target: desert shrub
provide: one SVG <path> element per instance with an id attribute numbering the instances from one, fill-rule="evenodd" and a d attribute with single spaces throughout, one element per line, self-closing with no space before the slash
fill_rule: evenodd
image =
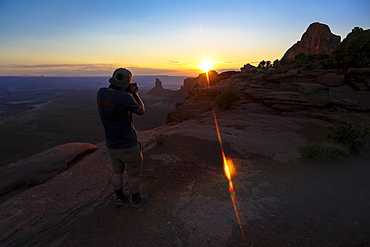
<path id="1" fill-rule="evenodd" d="M 272 68 L 270 68 L 267 70 L 267 74 L 270 75 L 272 75 L 276 73 L 276 69 Z"/>
<path id="2" fill-rule="evenodd" d="M 293 85 L 289 84 L 285 84 L 287 85 L 282 85 L 280 88 L 280 89 L 285 90 L 294 90 L 294 89 Z"/>
<path id="3" fill-rule="evenodd" d="M 216 106 L 222 109 L 229 109 L 233 107 L 236 103 L 237 101 L 241 100 L 241 96 L 239 94 L 236 89 L 226 89 L 216 97 Z"/>
<path id="4" fill-rule="evenodd" d="M 166 139 L 166 137 L 164 133 L 161 133 L 155 136 L 156 143 L 161 145 L 164 144 L 164 143 Z"/>
<path id="5" fill-rule="evenodd" d="M 335 99 L 327 99 L 324 104 L 325 104 L 326 107 L 330 107 L 335 105 L 339 105 L 340 103 L 340 101 Z"/>
<path id="6" fill-rule="evenodd" d="M 358 155 L 362 149 L 366 148 L 368 143 L 369 139 L 370 128 L 365 124 L 358 122 L 353 122 L 341 120 L 337 126 L 329 126 L 325 128 L 328 130 L 328 138 L 333 140 L 349 148 L 350 152 L 354 155 Z"/>
<path id="7" fill-rule="evenodd" d="M 325 67 L 330 67 L 331 61 L 330 63 L 331 60 L 327 54 L 315 54 L 305 55 L 304 53 L 300 53 L 296 55 L 296 56 L 293 63 L 294 64 L 294 68 L 302 68 L 306 70 L 311 70 L 315 68 L 320 66 Z"/>
<path id="8" fill-rule="evenodd" d="M 286 73 L 288 71 L 283 69 L 283 68 L 280 67 L 275 69 L 275 73 L 278 74 Z"/>
<path id="9" fill-rule="evenodd" d="M 305 161 L 313 161 L 318 162 L 316 161 L 335 160 L 339 160 L 343 158 L 349 154 L 349 153 L 348 149 L 337 143 L 329 142 L 324 142 L 322 143 L 309 143 L 303 146 L 299 147 L 298 146 L 298 151 L 302 160 Z"/>
<path id="10" fill-rule="evenodd" d="M 307 88 L 304 90 L 304 94 L 307 95 L 311 95 L 313 93 L 313 89 L 311 88 Z"/>
<path id="11" fill-rule="evenodd" d="M 362 67 L 367 66 L 370 62 L 370 30 L 364 30 L 359 27 L 355 27 L 346 37 L 334 50 L 331 55 L 334 59 L 335 65 L 339 67 Z"/>
<path id="12" fill-rule="evenodd" d="M 314 68 L 314 63 L 310 62 L 306 64 L 304 64 L 303 68 L 306 70 L 313 70 Z"/>

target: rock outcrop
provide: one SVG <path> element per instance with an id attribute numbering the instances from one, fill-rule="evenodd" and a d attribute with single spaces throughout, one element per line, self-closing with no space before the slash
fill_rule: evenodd
<path id="1" fill-rule="evenodd" d="M 217 96 L 221 94 L 225 89 L 232 87 L 242 96 L 242 100 L 234 105 L 241 105 L 248 108 L 251 112 L 263 111 L 275 114 L 286 114 L 298 116 L 307 116 L 335 120 L 337 116 L 334 114 L 322 114 L 322 112 L 334 112 L 338 111 L 361 112 L 370 112 L 370 99 L 364 94 L 359 93 L 357 87 L 361 86 L 362 90 L 367 90 L 369 83 L 369 69 L 365 68 L 359 69 L 348 69 L 347 75 L 343 75 L 340 70 L 324 70 L 308 71 L 295 69 L 282 74 L 276 74 L 269 76 L 264 76 L 250 72 L 238 73 L 233 73 L 225 77 L 223 73 L 218 76 L 216 85 L 206 88 L 200 88 L 196 94 L 190 94 L 186 100 L 178 103 L 171 109 L 167 117 L 167 123 L 176 122 L 180 122 L 197 117 L 201 114 L 211 109 L 217 101 Z M 348 86 L 355 83 L 357 86 Z"/>
<path id="2" fill-rule="evenodd" d="M 69 168 L 80 159 L 86 155 L 96 150 L 97 146 L 87 143 L 68 143 L 50 149 L 34 156 L 0 167 L 0 196 L 10 192 L 16 192 L 27 187 L 41 184 L 49 180 L 62 171 Z"/>
<path id="3" fill-rule="evenodd" d="M 332 33 L 330 29 L 327 25 L 316 22 L 310 25 L 302 36 L 300 41 L 299 41 L 286 51 L 281 61 L 289 62 L 294 61 L 297 54 L 304 53 L 305 55 L 318 54 L 328 54 L 340 43 L 341 37 Z"/>
<path id="4" fill-rule="evenodd" d="M 30 166 L 36 166 L 39 173 L 32 173 L 34 177 L 42 176 L 43 172 L 40 169 L 40 165 L 49 167 L 51 169 L 45 168 L 46 174 L 52 171 L 58 172 L 81 153 L 98 150 L 90 155 L 85 156 L 74 165 L 46 182 L 23 191 L 1 203 L 0 206 L 0 220 L 1 224 L 0 241 L 0 246 L 37 246 L 51 234 L 56 231 L 65 224 L 75 221 L 80 219 L 89 213 L 103 200 L 110 196 L 112 192 L 109 186 L 109 178 L 111 173 L 110 166 L 110 160 L 105 147 L 105 142 L 96 145 L 86 144 L 66 144 L 39 154 L 21 162 L 22 166 L 27 170 L 31 169 Z M 55 166 L 60 167 L 54 169 Z"/>

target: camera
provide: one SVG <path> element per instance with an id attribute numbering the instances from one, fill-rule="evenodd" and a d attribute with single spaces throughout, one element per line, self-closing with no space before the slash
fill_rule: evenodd
<path id="1" fill-rule="evenodd" d="M 125 90 L 125 91 L 130 93 L 132 94 L 138 91 L 138 87 L 137 83 L 130 83 L 126 89 Z"/>

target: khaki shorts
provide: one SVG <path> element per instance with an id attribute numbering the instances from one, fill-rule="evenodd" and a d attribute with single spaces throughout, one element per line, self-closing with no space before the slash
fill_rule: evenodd
<path id="1" fill-rule="evenodd" d="M 138 144 L 131 148 L 125 149 L 109 149 L 108 147 L 108 152 L 110 155 L 111 161 L 112 163 L 113 173 L 118 174 L 119 174 L 123 173 L 125 168 L 126 168 L 129 177 L 132 178 L 138 178 L 141 172 L 143 156 L 142 155 L 140 143 Z"/>

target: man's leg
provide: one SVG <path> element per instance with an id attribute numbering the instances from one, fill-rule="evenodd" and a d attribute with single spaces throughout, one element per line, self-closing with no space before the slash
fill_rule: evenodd
<path id="1" fill-rule="evenodd" d="M 128 178 L 128 185 L 131 193 L 133 194 L 137 194 L 139 191 L 140 182 L 139 178 Z"/>
<path id="2" fill-rule="evenodd" d="M 112 185 L 115 191 L 117 198 L 116 205 L 118 206 L 122 206 L 129 196 L 129 192 L 124 192 L 122 187 L 123 179 L 123 173 L 119 174 L 117 174 L 113 173 L 112 178 Z"/>
<path id="3" fill-rule="evenodd" d="M 115 191 L 116 190 L 122 189 L 123 177 L 123 173 L 117 174 L 113 173 L 112 178 L 112 185 Z"/>

